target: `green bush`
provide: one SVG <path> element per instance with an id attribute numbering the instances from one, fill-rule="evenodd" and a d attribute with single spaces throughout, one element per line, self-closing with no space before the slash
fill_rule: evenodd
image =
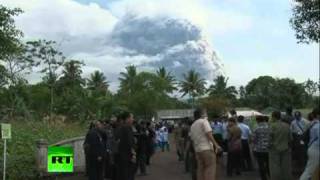
<path id="1" fill-rule="evenodd" d="M 24 121 L 20 121 L 18 122 L 12 122 L 12 139 L 7 141 L 8 148 L 7 153 L 7 180 L 33 180 L 38 179 L 38 173 L 36 169 L 35 153 L 36 147 L 36 141 L 40 139 L 46 139 L 50 145 L 51 144 L 64 139 L 85 135 L 86 131 L 86 126 L 76 123 L 67 123 L 69 124 L 60 123 L 52 125 L 43 122 L 37 121 L 32 121 L 28 122 Z M 0 144 L 1 162 L 0 168 L 1 176 L 3 169 L 3 141 L 1 140 Z"/>

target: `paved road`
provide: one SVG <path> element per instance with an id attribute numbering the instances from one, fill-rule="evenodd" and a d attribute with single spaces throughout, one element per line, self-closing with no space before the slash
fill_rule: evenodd
<path id="1" fill-rule="evenodd" d="M 137 177 L 137 180 L 191 180 L 191 176 L 189 174 L 185 173 L 184 172 L 184 167 L 182 162 L 178 162 L 175 153 L 171 152 L 167 152 L 163 153 L 158 153 L 154 156 L 153 160 L 152 165 L 149 169 L 150 175 L 143 177 Z M 256 180 L 259 178 L 258 177 L 256 173 L 257 172 L 245 173 L 241 176 L 236 177 L 228 178 L 225 177 L 225 170 L 222 166 L 222 165 L 218 167 L 218 180 Z"/>
<path id="2" fill-rule="evenodd" d="M 145 176 L 137 176 L 136 180 L 191 180 L 191 176 L 189 174 L 185 173 L 184 172 L 184 167 L 182 162 L 178 162 L 175 154 L 172 150 L 171 152 L 163 152 L 165 153 L 160 152 L 156 153 L 152 160 L 152 164 L 149 168 L 148 166 L 148 171 L 149 175 Z M 219 165 L 218 170 L 218 180 L 257 180 L 259 179 L 256 173 L 257 172 L 245 173 L 241 176 L 236 177 L 228 178 L 225 177 L 225 169 Z M 81 176 L 76 176 L 78 177 L 62 177 L 55 179 L 64 180 L 86 180 L 86 178 Z"/>

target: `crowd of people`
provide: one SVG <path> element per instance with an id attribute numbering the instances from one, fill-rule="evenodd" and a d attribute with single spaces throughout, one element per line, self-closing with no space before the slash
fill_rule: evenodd
<path id="1" fill-rule="evenodd" d="M 123 112 L 117 116 L 109 120 L 97 120 L 91 123 L 83 145 L 86 159 L 86 173 L 89 180 L 102 180 L 106 179 L 117 180 L 134 180 L 136 175 L 144 176 L 147 175 L 147 168 L 150 164 L 150 160 L 155 151 L 170 151 L 169 140 L 169 126 L 163 123 L 158 123 L 156 124 L 150 121 L 134 121 L 133 113 Z"/>
<path id="2" fill-rule="evenodd" d="M 227 158 L 226 172 L 227 176 L 240 175 L 244 171 L 253 171 L 255 162 L 253 161 L 255 158 L 261 180 L 292 180 L 294 176 L 300 176 L 300 180 L 310 180 L 317 170 L 319 170 L 320 124 L 319 122 L 320 116 L 319 108 L 315 108 L 308 116 L 308 119 L 304 119 L 298 110 L 292 116 L 292 109 L 288 108 L 286 114 L 276 111 L 272 113 L 271 117 L 262 115 L 255 117 L 256 123 L 253 127 L 249 125 L 244 116 L 237 116 L 236 111 L 231 111 L 229 117 L 214 118 L 212 121 L 208 119 L 206 111 L 198 108 L 194 113 L 194 120 L 186 120 L 181 122 L 176 126 L 174 136 L 177 149 L 178 159 L 185 162 L 186 171 L 192 172 L 193 179 L 202 180 L 212 180 L 216 179 L 216 173 L 217 163 L 222 162 L 224 156 Z"/>
<path id="3" fill-rule="evenodd" d="M 248 119 L 242 116 L 237 116 L 236 111 L 230 111 L 230 117 L 224 117 L 209 119 L 204 109 L 195 109 L 193 119 L 187 118 L 176 123 L 173 127 L 163 123 L 156 124 L 150 121 L 134 121 L 133 114 L 125 111 L 113 119 L 93 121 L 90 126 L 83 145 L 86 158 L 87 175 L 89 180 L 101 180 L 105 179 L 118 180 L 134 180 L 136 175 L 147 176 L 147 167 L 153 154 L 157 151 L 170 151 L 169 135 L 172 129 L 176 146 L 178 161 L 185 161 L 185 170 L 192 173 L 193 180 L 216 180 L 217 163 L 222 164 L 226 156 L 226 172 L 227 176 L 241 175 L 245 171 L 253 171 L 257 163 L 261 180 L 293 180 L 292 174 L 300 174 L 300 180 L 310 180 L 315 171 L 319 169 L 320 125 L 319 121 L 320 115 L 319 109 L 315 108 L 308 116 L 308 120 L 302 117 L 301 112 L 297 111 L 292 115 L 292 110 L 288 109 L 287 113 L 283 114 L 278 111 L 274 111 L 271 116 L 255 116 L 255 126 L 248 125 Z"/>

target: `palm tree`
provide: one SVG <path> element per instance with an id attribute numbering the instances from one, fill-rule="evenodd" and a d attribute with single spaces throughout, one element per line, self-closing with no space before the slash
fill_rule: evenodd
<path id="1" fill-rule="evenodd" d="M 221 97 L 229 99 L 235 99 L 237 94 L 237 91 L 235 87 L 233 86 L 227 86 L 228 80 L 228 78 L 223 77 L 225 76 L 220 75 L 214 80 L 214 84 L 209 87 L 208 91 L 210 96 Z"/>
<path id="2" fill-rule="evenodd" d="M 88 89 L 97 91 L 106 92 L 108 90 L 109 84 L 107 81 L 107 79 L 102 72 L 98 71 L 94 71 L 90 76 L 90 78 L 86 80 L 89 82 L 87 83 Z"/>
<path id="3" fill-rule="evenodd" d="M 84 64 L 81 62 L 76 60 L 72 60 L 67 62 L 63 65 L 64 67 L 64 69 L 62 73 L 63 73 L 63 77 L 61 79 L 62 83 L 63 81 L 64 86 L 72 86 L 70 87 L 80 86 L 85 84 L 85 80 L 81 77 L 82 71 L 82 69 L 81 69 Z"/>
<path id="4" fill-rule="evenodd" d="M 160 67 L 157 71 L 156 74 L 159 80 L 157 83 L 157 87 L 158 86 L 160 90 L 164 91 L 166 93 L 171 93 L 175 90 L 176 90 L 175 84 L 175 80 L 174 76 L 171 75 L 171 72 L 167 72 L 165 68 L 164 67 Z"/>
<path id="5" fill-rule="evenodd" d="M 137 75 L 137 73 L 136 66 L 132 65 L 126 67 L 126 72 L 121 72 L 120 75 L 121 77 L 119 78 L 120 82 L 120 87 L 121 91 L 123 91 L 127 93 L 132 93 L 132 92 L 134 89 L 135 82 Z"/>
<path id="6" fill-rule="evenodd" d="M 183 93 L 182 97 L 183 97 L 188 94 L 191 97 L 192 101 L 192 107 L 194 107 L 194 105 L 195 97 L 201 95 L 205 93 L 206 88 L 205 87 L 205 83 L 206 85 L 205 79 L 201 78 L 201 75 L 197 72 L 193 70 L 190 70 L 187 74 L 183 74 L 184 80 L 180 82 L 181 89 L 179 91 Z"/>

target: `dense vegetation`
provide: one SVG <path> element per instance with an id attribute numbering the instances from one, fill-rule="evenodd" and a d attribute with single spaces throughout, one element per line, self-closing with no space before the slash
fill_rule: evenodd
<path id="1" fill-rule="evenodd" d="M 62 123 L 48 124 L 47 122 L 35 121 L 20 121 L 18 122 L 11 122 L 13 131 L 12 132 L 12 139 L 8 141 L 7 166 L 7 179 L 12 180 L 35 180 L 38 174 L 36 169 L 35 154 L 36 147 L 35 142 L 40 139 L 44 139 L 48 141 L 49 145 L 63 139 L 80 136 L 85 134 L 87 128 L 85 125 L 77 123 Z M 3 156 L 0 156 L 0 173 L 2 176 L 3 165 L 2 160 Z M 3 154 L 3 141 L 0 141 L 0 153 Z"/>
<path id="2" fill-rule="evenodd" d="M 293 16 L 290 21 L 290 22 L 292 26 L 296 32 L 296 36 L 298 40 L 298 42 L 309 43 L 313 42 L 318 43 L 320 42 L 320 0 L 294 0 L 293 15 Z"/>

